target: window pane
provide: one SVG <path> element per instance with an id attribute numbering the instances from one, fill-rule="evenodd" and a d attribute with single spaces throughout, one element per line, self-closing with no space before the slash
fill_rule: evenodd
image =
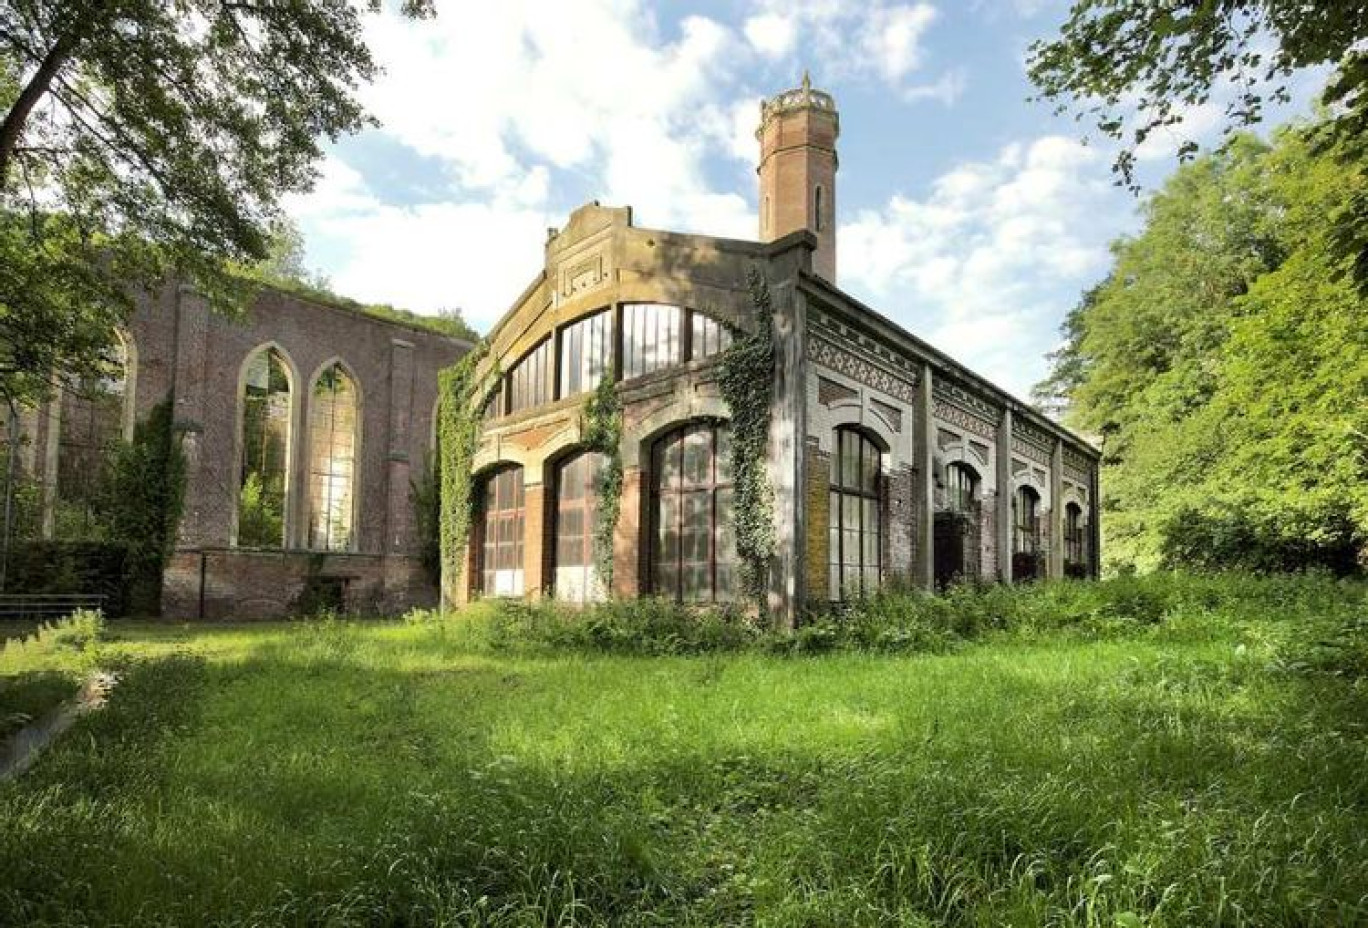
<path id="1" fill-rule="evenodd" d="M 655 522 L 656 537 L 652 552 L 656 592 L 693 601 L 708 601 L 730 598 L 734 576 L 735 544 L 731 520 L 731 488 L 716 483 L 720 465 L 716 456 L 717 449 L 727 447 L 725 428 L 708 425 L 693 425 L 674 432 L 658 440 L 652 456 L 656 462 L 653 490 L 658 501 Z"/>
<path id="2" fill-rule="evenodd" d="M 623 330 L 624 378 L 638 377 L 677 364 L 681 361 L 683 310 L 676 306 L 657 304 L 626 304 L 623 308 Z"/>
<path id="3" fill-rule="evenodd" d="M 354 381 L 340 363 L 326 369 L 312 387 L 309 430 L 310 436 L 310 547 L 319 550 L 349 550 L 353 545 L 354 480 L 355 474 L 354 459 L 357 442 L 357 394 Z"/>
<path id="4" fill-rule="evenodd" d="M 609 368 L 611 342 L 608 335 L 611 316 L 606 310 L 568 325 L 561 333 L 561 373 L 560 396 L 565 397 L 595 389 L 604 373 Z"/>
<path id="5" fill-rule="evenodd" d="M 515 467 L 500 471 L 486 478 L 481 496 L 484 508 L 483 522 L 484 528 L 482 590 L 487 596 L 520 596 L 523 588 L 522 541 L 523 523 L 522 500 L 522 469 Z"/>
<path id="6" fill-rule="evenodd" d="M 243 396 L 242 451 L 238 504 L 237 544 L 255 547 L 280 547 L 284 543 L 287 467 L 290 427 L 290 394 L 288 377 L 282 356 L 275 349 L 266 349 L 257 353 L 249 363 Z"/>
<path id="7" fill-rule="evenodd" d="M 549 338 L 544 340 L 517 363 L 510 372 L 510 413 L 548 403 L 551 399 L 551 382 L 550 373 L 552 344 Z"/>

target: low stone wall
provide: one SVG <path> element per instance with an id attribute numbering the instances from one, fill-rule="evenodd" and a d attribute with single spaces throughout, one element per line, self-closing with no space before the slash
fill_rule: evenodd
<path id="1" fill-rule="evenodd" d="M 246 620 L 283 618 L 294 612 L 311 583 L 337 593 L 346 612 L 369 614 L 397 614 L 412 607 L 436 605 L 437 592 L 424 575 L 418 557 L 355 554 L 326 554 L 302 551 L 258 551 L 227 548 L 182 549 L 173 554 L 164 577 L 162 614 L 169 619 Z"/>

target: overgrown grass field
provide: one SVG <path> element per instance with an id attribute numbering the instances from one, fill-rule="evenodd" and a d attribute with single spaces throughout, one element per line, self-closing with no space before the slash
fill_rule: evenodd
<path id="1" fill-rule="evenodd" d="M 0 925 L 1154 925 L 1344 925 L 1368 922 L 1368 694 L 1361 680 L 1364 588 L 1321 580 L 1157 578 L 961 594 L 939 604 L 893 596 L 786 641 L 645 606 L 568 619 L 537 610 L 486 610 L 404 623 L 317 621 L 264 627 L 109 625 L 98 658 L 123 676 L 106 709 L 81 720 L 29 773 L 0 787 Z M 67 671 L 84 657 L 52 648 L 45 661 L 28 655 L 21 672 Z M 700 652 L 642 657 L 643 650 Z"/>

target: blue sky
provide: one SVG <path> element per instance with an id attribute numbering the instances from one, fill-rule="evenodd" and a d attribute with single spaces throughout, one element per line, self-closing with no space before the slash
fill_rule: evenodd
<path id="1" fill-rule="evenodd" d="M 656 4 L 619 0 L 502 0 L 497 5 L 439 2 L 436 21 L 413 23 L 385 15 L 368 22 L 368 39 L 386 73 L 361 95 L 381 126 L 332 146 L 316 190 L 286 204 L 306 236 L 309 263 L 346 295 L 427 312 L 459 306 L 478 330 L 487 331 L 539 269 L 545 232 L 581 203 L 631 204 L 638 225 L 748 238 L 756 237 L 755 129 L 759 99 L 795 85 L 806 66 L 816 85 L 834 94 L 843 120 L 837 188 L 839 285 L 1020 396 L 1043 375 L 1064 314 L 1108 268 L 1108 242 L 1138 225 L 1136 198 L 1111 184 L 1112 150 L 1099 140 L 1084 144 L 1082 126 L 1028 99 L 1025 52 L 1032 39 L 1052 34 L 1067 12 L 1066 0 L 779 0 Z M 1184 126 L 1141 150 L 1141 179 L 1152 187 L 1175 168 L 1174 152 L 1185 137 L 1208 143 L 1219 137 L 1220 107 L 1191 109 Z M 1297 85 L 1294 104 L 1273 119 L 1304 109 L 1320 80 L 1310 74 Z"/>

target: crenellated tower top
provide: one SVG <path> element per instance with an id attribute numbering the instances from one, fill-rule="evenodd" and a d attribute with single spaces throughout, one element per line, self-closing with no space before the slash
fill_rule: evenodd
<path id="1" fill-rule="evenodd" d="M 805 70 L 801 85 L 761 102 L 761 122 L 756 134 L 760 144 L 760 240 L 771 241 L 803 228 L 817 236 L 818 246 L 813 258 L 813 271 L 830 282 L 836 283 L 835 179 L 838 163 L 835 145 L 839 132 L 839 116 L 832 95 L 812 87 L 810 77 Z"/>

